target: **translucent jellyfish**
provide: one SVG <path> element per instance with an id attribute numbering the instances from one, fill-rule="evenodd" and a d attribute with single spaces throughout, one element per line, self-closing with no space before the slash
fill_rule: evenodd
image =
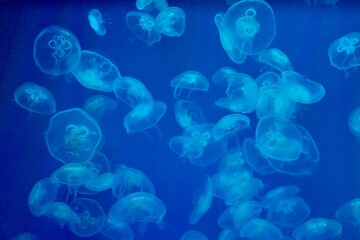
<path id="1" fill-rule="evenodd" d="M 285 161 L 291 161 L 296 160 L 299 156 L 302 150 L 302 138 L 295 124 L 285 119 L 274 116 L 266 116 L 259 121 L 257 126 L 256 133 L 256 139 L 257 145 L 260 151 L 264 157 L 271 158 L 276 160 Z"/>
<path id="2" fill-rule="evenodd" d="M 166 207 L 164 203 L 158 198 L 154 195 L 148 193 L 142 192 L 137 192 L 126 196 L 122 198 L 118 201 L 110 208 L 109 212 L 108 221 L 111 222 L 124 222 L 130 224 L 139 223 L 139 231 L 143 234 L 146 230 L 147 225 L 150 221 L 156 223 L 158 227 L 162 229 L 164 224 L 163 219 L 166 213 Z"/>
<path id="3" fill-rule="evenodd" d="M 113 84 L 115 80 L 121 76 L 119 71 L 117 67 L 108 59 L 94 52 L 85 50 L 81 52 L 81 58 L 79 62 L 72 72 L 75 77 L 78 81 L 81 84 L 85 87 L 91 89 L 104 92 L 113 92 Z"/>
<path id="4" fill-rule="evenodd" d="M 169 7 L 168 6 L 167 0 L 136 0 L 136 6 L 138 10 L 142 10 L 151 11 L 154 9 L 158 11 L 161 11 Z"/>
<path id="5" fill-rule="evenodd" d="M 65 224 L 79 224 L 81 221 L 80 217 L 65 203 L 63 202 L 51 202 L 44 207 L 44 215 L 51 218 L 55 219 L 58 224 L 61 228 L 63 228 Z"/>
<path id="6" fill-rule="evenodd" d="M 17 88 L 14 93 L 14 98 L 16 103 L 23 108 L 31 112 L 42 114 L 53 114 L 56 110 L 56 103 L 54 98 L 51 92 L 47 89 L 34 83 L 30 82 L 26 82 Z"/>
<path id="7" fill-rule="evenodd" d="M 219 171 L 237 172 L 237 171 L 242 169 L 247 163 L 246 162 L 244 153 L 242 148 L 240 147 L 233 147 L 235 148 L 227 149 L 227 150 L 225 154 L 222 158 L 219 164 Z"/>
<path id="8" fill-rule="evenodd" d="M 173 96 L 174 96 L 176 100 L 181 94 L 183 89 L 189 89 L 188 96 L 189 98 L 189 96 L 193 90 L 200 91 L 207 91 L 209 87 L 209 83 L 207 79 L 199 72 L 195 71 L 186 71 L 181 74 L 173 78 L 170 83 L 171 87 L 174 87 Z"/>
<path id="9" fill-rule="evenodd" d="M 157 29 L 155 25 L 155 20 L 150 14 L 143 12 L 137 11 L 133 11 L 126 14 L 126 22 L 129 29 L 131 30 L 135 37 L 149 45 L 153 45 L 152 44 L 161 40 L 161 35 L 159 31 Z"/>
<path id="10" fill-rule="evenodd" d="M 119 99 L 130 106 L 130 107 L 134 108 L 139 104 L 144 104 L 153 102 L 153 98 L 150 92 L 149 91 L 142 82 L 134 78 L 125 76 L 127 77 L 122 77 L 115 80 L 114 83 L 113 87 L 114 93 L 118 99 Z"/>
<path id="11" fill-rule="evenodd" d="M 330 219 L 318 218 L 313 218 L 311 219 L 310 219 L 304 223 L 296 227 L 293 231 L 293 236 L 294 240 L 300 240 L 313 239 L 322 240 L 331 239 L 335 237 L 339 237 L 341 235 L 342 231 L 342 226 L 338 221 Z"/>
<path id="12" fill-rule="evenodd" d="M 293 69 L 289 59 L 285 53 L 280 50 L 276 48 L 271 48 L 261 51 L 257 57 L 257 59 L 261 62 L 266 64 L 272 68 L 273 68 L 281 72 L 286 71 L 292 71 Z"/>
<path id="13" fill-rule="evenodd" d="M 111 189 L 113 185 L 113 181 L 114 175 L 111 173 L 106 173 L 96 176 L 91 180 L 84 185 L 85 188 L 91 192 L 84 192 L 84 190 L 78 190 L 79 193 L 84 194 L 94 194 L 98 192 L 108 190 L 106 189 Z"/>
<path id="14" fill-rule="evenodd" d="M 102 119 L 103 115 L 112 110 L 117 108 L 118 105 L 116 101 L 111 98 L 104 95 L 95 95 L 91 97 L 84 103 L 83 108 L 86 112 L 96 120 L 98 121 Z"/>
<path id="15" fill-rule="evenodd" d="M 226 34 L 231 44 L 241 52 L 250 55 L 257 54 L 269 47 L 276 33 L 276 29 L 274 15 L 271 6 L 263 0 L 246 0 L 245 1 L 241 1 L 231 6 L 223 17 L 223 24 L 224 34 Z"/>
<path id="16" fill-rule="evenodd" d="M 349 116 L 348 121 L 348 125 L 350 130 L 355 136 L 360 137 L 360 107 L 358 107 L 352 111 Z"/>
<path id="17" fill-rule="evenodd" d="M 180 240 L 208 240 L 208 239 L 205 235 L 198 231 L 186 231 L 183 235 Z"/>
<path id="18" fill-rule="evenodd" d="M 299 191 L 299 188 L 295 185 L 287 185 L 279 187 L 278 187 L 266 193 L 266 195 L 262 198 L 261 203 L 264 209 L 269 209 L 273 203 L 275 203 L 280 200 L 286 198 L 296 195 Z"/>
<path id="19" fill-rule="evenodd" d="M 162 34 L 169 37 L 178 37 L 182 35 L 184 33 L 186 25 L 186 18 L 185 13 L 181 8 L 175 7 L 170 7 L 161 11 L 157 16 L 155 20 L 155 25 L 158 31 Z"/>
<path id="20" fill-rule="evenodd" d="M 237 229 L 241 229 L 249 220 L 254 219 L 259 217 L 262 210 L 262 207 L 259 201 L 244 201 L 232 209 L 234 225 Z"/>
<path id="21" fill-rule="evenodd" d="M 213 196 L 211 179 L 207 176 L 206 184 L 201 188 L 199 196 L 195 199 L 194 200 L 194 208 L 191 213 L 188 221 L 192 224 L 196 224 L 201 218 L 209 209 L 211 206 Z"/>
<path id="22" fill-rule="evenodd" d="M 133 231 L 127 223 L 123 222 L 115 221 L 117 222 L 111 222 L 107 221 L 109 220 L 108 218 L 101 230 L 101 233 L 108 238 L 115 239 L 113 240 L 121 239 L 132 240 L 134 239 L 134 235 Z"/>
<path id="23" fill-rule="evenodd" d="M 77 198 L 70 204 L 70 208 L 79 216 L 80 220 L 79 222 L 70 222 L 69 225 L 70 230 L 77 236 L 85 238 L 93 236 L 97 234 L 102 228 L 105 222 L 106 218 L 104 211 L 100 204 L 96 201 L 92 199 L 88 198 Z"/>
<path id="24" fill-rule="evenodd" d="M 33 187 L 30 193 L 28 200 L 29 209 L 33 215 L 38 217 L 44 214 L 44 207 L 49 203 L 54 201 L 57 195 L 59 184 L 57 183 L 53 183 L 50 179 L 49 177 L 46 177 L 37 182 Z"/>
<path id="25" fill-rule="evenodd" d="M 222 67 L 215 72 L 212 77 L 212 81 L 217 84 L 227 86 L 229 81 L 230 76 L 235 73 L 237 73 L 238 72 L 234 69 L 230 67 Z"/>
<path id="26" fill-rule="evenodd" d="M 328 49 L 328 54 L 330 61 L 331 65 L 332 65 L 340 70 L 345 70 L 356 66 L 360 64 L 360 32 L 351 32 L 332 42 Z"/>
<path id="27" fill-rule="evenodd" d="M 233 135 L 237 132 L 249 127 L 250 123 L 250 118 L 244 115 L 240 114 L 231 114 L 225 116 L 218 121 L 213 128 L 211 132 L 212 137 L 215 139 L 221 139 L 225 137 Z"/>
<path id="28" fill-rule="evenodd" d="M 91 27 L 95 32 L 96 34 L 100 36 L 104 36 L 106 33 L 106 26 L 105 26 L 108 22 L 104 19 L 103 18 L 99 10 L 95 8 L 93 9 L 91 9 L 88 14 L 88 19 Z"/>
<path id="29" fill-rule="evenodd" d="M 155 101 L 150 103 L 139 104 L 130 112 L 125 116 L 123 122 L 124 122 L 124 126 L 128 134 L 132 134 L 146 130 L 157 126 L 158 123 L 165 113 L 167 108 L 164 102 L 159 101 Z"/>
<path id="30" fill-rule="evenodd" d="M 172 151 L 178 155 L 179 155 L 178 158 L 189 158 L 189 159 L 202 157 L 203 153 L 203 145 L 202 145 L 197 141 L 191 137 L 185 136 L 175 136 L 170 138 L 169 142 L 169 146 Z"/>
<path id="31" fill-rule="evenodd" d="M 121 165 L 114 174 L 112 184 L 112 191 L 114 196 L 119 199 L 134 192 L 147 192 L 151 194 L 155 194 L 155 189 L 153 184 L 149 178 L 145 174 L 139 170 Z"/>
<path id="32" fill-rule="evenodd" d="M 270 222 L 278 226 L 292 228 L 298 225 L 306 219 L 310 214 L 310 208 L 303 199 L 303 198 L 296 196 L 289 197 L 280 199 L 273 202 L 268 210 L 266 219 Z"/>
<path id="33" fill-rule="evenodd" d="M 38 237 L 34 234 L 29 232 L 26 232 L 19 234 L 9 239 L 12 240 L 38 240 Z"/>
<path id="34" fill-rule="evenodd" d="M 175 102 L 175 117 L 177 122 L 180 126 L 181 127 L 185 129 L 185 128 L 190 127 L 194 125 L 205 123 L 206 120 L 204 114 L 203 108 L 190 101 L 184 100 L 180 100 Z"/>
<path id="35" fill-rule="evenodd" d="M 341 221 L 342 222 L 348 223 L 356 225 L 360 225 L 360 198 L 356 198 L 344 204 L 337 210 L 335 215 L 337 220 Z"/>
<path id="36" fill-rule="evenodd" d="M 306 78 L 295 72 L 291 71 L 282 71 L 282 77 L 280 83 L 281 83 L 281 87 L 284 91 L 289 97 L 291 99 L 295 102 L 306 104 L 311 104 L 315 103 L 319 101 L 323 98 L 325 94 L 325 90 L 323 86 L 319 83 Z"/>
<path id="37" fill-rule="evenodd" d="M 55 75 L 60 75 L 69 73 L 75 68 L 78 63 L 80 59 L 80 53 L 81 51 L 79 42 L 75 35 L 68 30 L 62 27 L 58 26 L 50 26 L 41 31 L 35 40 L 34 45 L 34 57 L 36 65 L 40 68 L 40 70 L 48 74 Z"/>
<path id="38" fill-rule="evenodd" d="M 277 227 L 271 223 L 263 219 L 252 219 L 243 226 L 240 231 L 240 236 L 244 238 L 248 238 L 250 240 L 262 240 L 266 239 L 277 240 L 281 240 L 283 235 L 281 230 Z"/>
<path id="39" fill-rule="evenodd" d="M 48 129 L 46 132 L 46 141 L 50 154 L 56 159 L 64 163 L 79 162 L 85 162 L 90 160 L 94 155 L 94 154 L 102 140 L 102 133 L 96 121 L 84 111 L 78 108 L 73 108 L 56 113 L 50 120 L 50 124 Z"/>

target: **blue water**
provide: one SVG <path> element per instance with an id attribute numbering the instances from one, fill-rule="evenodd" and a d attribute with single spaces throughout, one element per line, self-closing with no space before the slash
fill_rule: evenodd
<path id="1" fill-rule="evenodd" d="M 175 121 L 173 90 L 170 86 L 170 79 L 187 70 L 197 70 L 211 81 L 208 92 L 193 92 L 190 99 L 203 107 L 209 122 L 216 122 L 229 111 L 214 106 L 213 102 L 224 95 L 224 89 L 212 83 L 211 78 L 215 71 L 224 66 L 230 66 L 255 78 L 260 75 L 263 65 L 249 57 L 243 65 L 236 65 L 229 59 L 221 45 L 218 31 L 214 23 L 215 13 L 227 11 L 228 5 L 223 1 L 170 1 L 168 5 L 181 7 L 186 13 L 186 29 L 183 36 L 176 38 L 162 37 L 161 41 L 149 46 L 135 39 L 126 25 L 125 18 L 127 12 L 136 10 L 134 1 L 111 1 L 104 3 L 93 1 L 54 3 L 33 3 L 0 1 L 0 145 L 0 192 L 0 239 L 8 239 L 24 231 L 35 233 L 39 239 L 78 239 L 66 226 L 62 229 L 51 219 L 33 216 L 28 209 L 27 200 L 33 185 L 63 164 L 50 156 L 45 141 L 45 134 L 51 117 L 32 114 L 18 106 L 13 99 L 14 90 L 23 83 L 31 81 L 49 89 L 56 99 L 58 111 L 81 106 L 87 99 L 98 92 L 84 88 L 70 75 L 54 77 L 43 74 L 35 64 L 33 53 L 34 38 L 47 26 L 58 25 L 67 28 L 78 38 L 82 49 L 92 50 L 110 59 L 116 65 L 123 76 L 131 76 L 142 81 L 156 100 L 164 101 L 167 106 L 167 112 L 157 125 L 161 132 L 161 138 L 155 129 L 129 136 L 123 126 L 123 118 L 131 109 L 120 101 L 117 110 L 107 114 L 100 122 L 105 141 L 102 151 L 109 159 L 113 167 L 121 164 L 141 170 L 154 182 L 157 196 L 168 206 L 164 220 L 167 226 L 162 230 L 150 222 L 144 236 L 135 233 L 135 239 L 179 239 L 186 230 L 199 230 L 211 240 L 217 238 L 222 229 L 217 224 L 217 217 L 226 207 L 219 199 L 215 199 L 208 213 L 194 226 L 186 222 L 193 207 L 192 200 L 208 175 L 213 175 L 217 169 L 217 163 L 209 167 L 199 167 L 177 158 L 168 146 L 169 139 L 182 131 Z M 349 200 L 360 197 L 360 144 L 348 129 L 347 120 L 351 111 L 360 105 L 360 70 L 350 68 L 347 79 L 345 73 L 330 65 L 327 51 L 330 44 L 336 39 L 352 31 L 360 31 L 360 1 L 340 1 L 336 6 L 310 5 L 301 0 L 293 1 L 269 1 L 274 11 L 277 33 L 270 47 L 278 48 L 286 53 L 296 71 L 322 84 L 326 91 L 325 97 L 316 104 L 300 107 L 295 122 L 305 127 L 315 140 L 320 152 L 320 164 L 311 175 L 295 177 L 279 174 L 263 175 L 253 174 L 264 181 L 265 187 L 260 196 L 275 187 L 291 183 L 300 187 L 300 194 L 311 208 L 310 218 L 320 217 L 334 219 L 336 210 Z M 112 23 L 108 25 L 106 36 L 100 37 L 90 28 L 87 17 L 88 11 L 96 6 Z M 359 228 L 343 223 L 342 240 L 360 239 Z M 109 190 L 94 196 L 107 212 L 114 201 Z M 247 114 L 252 118 L 251 130 L 240 136 L 240 141 L 246 136 L 253 136 L 257 121 L 254 114 Z M 89 239 L 101 239 L 101 233 Z M 116 98 L 109 92 L 107 96 Z"/>

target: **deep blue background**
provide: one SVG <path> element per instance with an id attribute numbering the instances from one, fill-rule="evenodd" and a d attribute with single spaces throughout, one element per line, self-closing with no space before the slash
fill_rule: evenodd
<path id="1" fill-rule="evenodd" d="M 178 38 L 162 37 L 161 41 L 150 46 L 133 39 L 131 32 L 126 26 L 125 17 L 127 12 L 136 10 L 134 1 L 120 1 L 101 2 L 96 1 L 45 3 L 0 2 L 0 190 L 0 239 L 7 239 L 26 230 L 38 235 L 39 239 L 79 239 L 71 233 L 67 227 L 60 229 L 56 222 L 45 217 L 35 218 L 28 209 L 27 200 L 33 185 L 42 178 L 48 176 L 62 164 L 51 157 L 46 147 L 44 134 L 48 127 L 50 117 L 32 114 L 16 105 L 13 99 L 13 91 L 24 82 L 34 82 L 49 89 L 56 99 L 58 111 L 74 107 L 81 107 L 87 99 L 98 92 L 84 88 L 70 76 L 50 77 L 44 74 L 36 67 L 33 57 L 33 45 L 35 37 L 46 27 L 52 25 L 62 26 L 73 32 L 79 39 L 82 49 L 93 50 L 110 59 L 119 69 L 122 75 L 137 78 L 145 84 L 155 99 L 167 103 L 168 110 L 158 125 L 161 131 L 161 139 L 154 129 L 145 134 L 127 135 L 121 121 L 130 108 L 120 102 L 117 110 L 106 115 L 100 123 L 106 141 L 102 151 L 107 156 L 113 166 L 123 164 L 143 171 L 154 183 L 157 196 L 164 201 L 168 209 L 164 220 L 168 224 L 164 230 L 160 230 L 153 224 L 149 224 L 147 232 L 142 237 L 137 235 L 137 239 L 179 239 L 184 232 L 191 229 L 203 232 L 210 240 L 216 239 L 221 231 L 216 222 L 217 217 L 225 208 L 221 201 L 215 200 L 209 212 L 194 226 L 186 222 L 193 206 L 192 201 L 196 191 L 202 184 L 206 175 L 214 174 L 217 166 L 202 168 L 180 160 L 168 147 L 169 138 L 182 133 L 175 121 L 173 106 L 175 102 L 169 82 L 173 77 L 187 70 L 197 70 L 210 80 L 209 92 L 193 92 L 190 99 L 203 107 L 209 122 L 215 122 L 229 112 L 214 106 L 213 102 L 224 94 L 224 90 L 211 83 L 212 74 L 221 67 L 230 66 L 255 78 L 261 74 L 262 65 L 250 58 L 242 65 L 232 63 L 221 46 L 217 29 L 214 23 L 215 13 L 227 11 L 228 5 L 222 0 L 169 1 L 169 5 L 181 7 L 185 11 L 187 20 L 185 34 Z M 295 177 L 278 174 L 264 176 L 254 175 L 263 179 L 266 186 L 260 195 L 275 187 L 291 183 L 298 185 L 301 190 L 300 194 L 311 207 L 311 217 L 333 218 L 338 207 L 351 199 L 360 197 L 360 144 L 348 129 L 347 119 L 351 111 L 360 105 L 360 70 L 350 70 L 348 79 L 344 73 L 330 65 L 327 50 L 332 41 L 352 31 L 360 31 L 360 1 L 340 1 L 336 6 L 308 5 L 303 0 L 293 1 L 270 1 L 276 19 L 277 33 L 270 47 L 279 48 L 287 54 L 297 72 L 323 84 L 327 93 L 321 102 L 301 108 L 295 121 L 305 127 L 313 137 L 319 147 L 321 162 L 312 175 Z M 89 26 L 87 15 L 90 8 L 97 8 L 112 21 L 104 37 L 97 36 Z M 343 224 L 343 240 L 360 239 L 358 228 Z M 107 211 L 114 201 L 109 190 L 95 197 Z M 250 135 L 254 133 L 257 121 L 251 113 L 252 121 Z"/>

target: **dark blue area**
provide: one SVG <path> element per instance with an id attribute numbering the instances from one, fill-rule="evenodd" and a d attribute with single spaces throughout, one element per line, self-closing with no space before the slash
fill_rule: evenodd
<path id="1" fill-rule="evenodd" d="M 108 58 L 116 65 L 123 76 L 130 76 L 142 81 L 156 100 L 164 101 L 167 106 L 167 112 L 158 124 L 161 134 L 161 138 L 155 129 L 129 136 L 123 126 L 123 118 L 131 109 L 120 101 L 117 110 L 109 113 L 99 122 L 106 140 L 102 151 L 109 159 L 113 167 L 122 164 L 143 171 L 154 183 L 157 195 L 167 205 L 166 225 L 162 231 L 152 222 L 143 236 L 136 233 L 136 239 L 179 239 L 186 230 L 197 230 L 205 234 L 209 240 L 216 240 L 222 229 L 217 224 L 217 217 L 227 207 L 216 198 L 208 213 L 194 226 L 187 222 L 193 207 L 192 202 L 196 192 L 203 184 L 206 176 L 216 173 L 217 165 L 204 168 L 192 165 L 178 158 L 167 145 L 171 136 L 180 135 L 182 131 L 175 121 L 173 90 L 170 86 L 170 79 L 185 71 L 194 70 L 201 72 L 210 82 L 209 92 L 193 92 L 190 99 L 202 107 L 209 122 L 216 122 L 229 111 L 214 106 L 214 101 L 224 95 L 224 89 L 212 83 L 210 78 L 220 67 L 229 66 L 254 78 L 261 74 L 262 65 L 250 57 L 241 65 L 236 65 L 229 59 L 221 45 L 218 31 L 214 23 L 215 13 L 227 11 L 229 5 L 220 0 L 168 1 L 170 6 L 180 6 L 186 13 L 186 29 L 183 36 L 176 38 L 162 37 L 161 41 L 149 46 L 135 39 L 126 25 L 125 18 L 127 12 L 136 10 L 134 1 L 98 1 L 31 2 L 0 1 L 0 182 L 1 186 L 0 209 L 0 239 L 7 239 L 24 231 L 33 232 L 41 239 L 80 239 L 72 234 L 66 225 L 63 230 L 52 220 L 45 217 L 34 217 L 28 209 L 27 200 L 33 185 L 63 164 L 50 156 L 45 141 L 45 132 L 49 125 L 49 117 L 30 113 L 16 105 L 13 96 L 15 89 L 25 82 L 34 82 L 49 89 L 55 97 L 58 112 L 73 107 L 81 107 L 88 98 L 100 92 L 84 88 L 70 75 L 54 77 L 43 74 L 35 64 L 33 56 L 34 39 L 46 26 L 57 25 L 67 28 L 78 38 L 82 49 L 94 51 Z M 259 196 L 278 186 L 295 183 L 300 189 L 300 195 L 311 208 L 310 216 L 334 219 L 336 210 L 351 199 L 360 197 L 360 143 L 348 130 L 347 119 L 351 112 L 360 105 L 360 69 L 350 69 L 348 79 L 343 72 L 330 65 L 327 53 L 329 45 L 335 40 L 352 31 L 360 31 L 360 2 L 343 0 L 334 6 L 309 5 L 303 0 L 283 1 L 269 1 L 274 11 L 277 33 L 270 47 L 279 48 L 288 55 L 294 70 L 323 85 L 327 94 L 319 103 L 299 108 L 295 122 L 305 127 L 315 140 L 320 152 L 320 164 L 311 175 L 295 177 L 279 174 L 255 176 L 262 179 L 266 187 Z M 105 37 L 100 37 L 90 28 L 87 15 L 90 8 L 97 8 L 110 20 Z M 359 229 L 344 223 L 342 240 L 360 239 Z M 94 196 L 107 211 L 114 202 L 110 190 Z M 249 114 L 252 120 L 251 130 L 240 137 L 253 136 L 257 121 L 254 114 Z M 100 234 L 90 239 L 102 239 Z M 109 97 L 116 98 L 110 92 Z"/>

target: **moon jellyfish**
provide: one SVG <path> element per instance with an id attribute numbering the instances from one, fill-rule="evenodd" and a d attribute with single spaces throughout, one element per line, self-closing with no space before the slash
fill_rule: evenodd
<path id="1" fill-rule="evenodd" d="M 155 25 L 158 31 L 162 34 L 169 37 L 178 37 L 182 35 L 184 33 L 186 25 L 186 19 L 184 11 L 180 8 L 176 7 L 170 7 L 161 11 L 157 16 L 155 20 Z"/>
<path id="2" fill-rule="evenodd" d="M 9 239 L 12 240 L 38 240 L 37 236 L 34 234 L 29 232 L 26 232 L 19 234 Z"/>
<path id="3" fill-rule="evenodd" d="M 356 198 L 344 204 L 337 210 L 335 215 L 337 220 L 342 221 L 340 222 L 348 223 L 356 225 L 360 225 L 360 198 Z"/>
<path id="4" fill-rule="evenodd" d="M 206 182 L 206 183 L 200 191 L 200 195 L 195 199 L 194 204 L 195 205 L 191 213 L 188 221 L 192 224 L 196 224 L 201 218 L 209 209 L 211 205 L 213 197 L 212 186 L 211 180 L 208 176 Z"/>
<path id="5" fill-rule="evenodd" d="M 75 68 L 78 63 L 80 59 L 80 54 L 81 50 L 79 42 L 75 35 L 68 30 L 62 27 L 58 26 L 50 26 L 41 31 L 35 40 L 34 45 L 34 57 L 36 65 L 40 68 L 40 70 L 48 74 L 55 75 L 60 75 L 69 73 Z"/>
<path id="6" fill-rule="evenodd" d="M 130 112 L 125 116 L 123 122 L 124 122 L 124 126 L 128 134 L 132 134 L 146 130 L 155 127 L 158 123 L 166 111 L 167 108 L 164 102 L 159 101 L 155 101 L 149 103 L 139 104 Z"/>
<path id="7" fill-rule="evenodd" d="M 235 148 L 227 149 L 227 150 L 225 154 L 222 158 L 219 164 L 219 170 L 221 171 L 236 172 L 239 170 L 240 170 L 247 164 L 245 158 L 243 151 L 244 150 L 240 147 L 233 147 Z"/>
<path id="8" fill-rule="evenodd" d="M 322 240 L 331 239 L 335 237 L 339 237 L 341 235 L 342 231 L 342 226 L 338 221 L 330 219 L 318 218 L 313 218 L 298 226 L 293 230 L 293 236 L 294 240 L 302 240 L 313 239 Z"/>
<path id="9" fill-rule="evenodd" d="M 264 209 L 269 209 L 273 203 L 282 199 L 285 198 L 291 197 L 295 195 L 299 192 L 299 188 L 295 185 L 287 185 L 279 187 L 278 187 L 266 193 L 262 199 L 261 198 L 261 203 Z"/>
<path id="10" fill-rule="evenodd" d="M 174 96 L 176 100 L 181 94 L 183 89 L 189 89 L 188 96 L 189 98 L 189 96 L 193 90 L 200 91 L 207 91 L 209 87 L 209 83 L 207 79 L 199 72 L 195 71 L 186 71 L 181 74 L 173 78 L 170 83 L 171 87 L 174 87 L 173 96 Z"/>
<path id="11" fill-rule="evenodd" d="M 235 73 L 237 73 L 238 72 L 234 69 L 230 67 L 222 67 L 215 72 L 212 77 L 212 81 L 216 84 L 223 85 L 223 86 L 227 86 L 229 81 L 230 76 Z"/>
<path id="12" fill-rule="evenodd" d="M 223 18 L 223 34 L 227 35 L 231 44 L 241 52 L 250 55 L 258 54 L 269 46 L 274 38 L 276 31 L 275 21 L 273 11 L 270 5 L 264 1 L 260 0 L 245 0 L 234 4 L 227 11 Z"/>
<path id="13" fill-rule="evenodd" d="M 118 69 L 111 61 L 104 57 L 94 52 L 88 51 L 81 51 L 81 58 L 79 62 L 72 72 L 73 74 L 80 84 L 89 89 L 105 92 L 113 92 L 113 84 L 115 80 L 121 76 Z"/>
<path id="14" fill-rule="evenodd" d="M 154 195 L 148 193 L 142 192 L 137 192 L 126 196 L 122 198 L 118 201 L 110 208 L 109 212 L 108 221 L 111 222 L 124 222 L 130 224 L 139 223 L 139 230 L 142 234 L 146 231 L 146 227 L 149 222 L 153 222 L 157 224 L 159 228 L 163 228 L 163 219 L 166 213 L 166 207 L 164 203 L 158 198 Z"/>
<path id="15" fill-rule="evenodd" d="M 315 103 L 319 101 L 323 98 L 325 94 L 325 90 L 323 86 L 319 83 L 306 78 L 295 72 L 291 71 L 283 71 L 282 75 L 280 83 L 281 83 L 281 87 L 288 96 L 291 99 L 295 102 L 306 104 L 311 104 Z"/>
<path id="16" fill-rule="evenodd" d="M 252 219 L 259 218 L 262 208 L 261 204 L 257 201 L 244 201 L 238 205 L 233 207 L 232 211 L 233 215 L 233 219 L 234 225 L 237 229 L 241 229 L 248 221 Z"/>
<path id="17" fill-rule="evenodd" d="M 70 208 L 79 216 L 80 221 L 76 222 L 70 222 L 69 225 L 70 230 L 76 235 L 85 238 L 90 237 L 96 235 L 102 228 L 104 224 L 106 219 L 104 211 L 100 204 L 96 201 L 92 199 L 86 198 L 77 198 L 70 204 Z"/>
<path id="18" fill-rule="evenodd" d="M 208 240 L 208 239 L 205 235 L 198 231 L 186 231 L 183 235 L 180 240 Z"/>
<path id="19" fill-rule="evenodd" d="M 246 238 L 250 240 L 262 240 L 266 239 L 277 240 L 281 240 L 283 236 L 282 231 L 277 227 L 271 223 L 263 219 L 252 219 L 243 226 L 240 231 L 240 236 L 244 238 Z"/>
<path id="20" fill-rule="evenodd" d="M 116 101 L 111 98 L 104 95 L 95 95 L 91 97 L 84 103 L 83 108 L 86 112 L 96 120 L 100 120 L 103 116 L 105 114 L 113 109 L 116 109 L 118 105 Z"/>
<path id="21" fill-rule="evenodd" d="M 360 137 L 360 107 L 357 107 L 357 108 L 353 110 L 349 116 L 348 121 L 348 125 L 350 130 L 355 136 Z"/>
<path id="22" fill-rule="evenodd" d="M 79 162 L 87 162 L 92 158 L 99 145 L 102 140 L 102 133 L 97 122 L 84 111 L 78 108 L 74 108 L 59 112 L 50 119 L 50 124 L 48 129 L 46 132 L 46 141 L 50 154 L 56 159 L 64 163 Z"/>
<path id="23" fill-rule="evenodd" d="M 299 156 L 302 150 L 302 138 L 295 124 L 285 119 L 274 116 L 266 116 L 259 121 L 256 130 L 256 142 L 259 149 L 263 156 L 269 158 L 282 161 L 291 161 L 296 160 Z"/>
<path id="24" fill-rule="evenodd" d="M 115 221 L 117 222 L 110 222 L 107 220 L 104 225 L 102 229 L 101 228 L 101 233 L 108 238 L 115 239 L 113 240 L 120 239 L 132 240 L 134 239 L 134 235 L 133 231 L 127 223 L 123 222 Z"/>
<path id="25" fill-rule="evenodd" d="M 180 127 L 184 128 L 184 129 L 192 126 L 195 125 L 204 123 L 206 120 L 204 116 L 204 113 L 203 108 L 190 101 L 184 100 L 180 100 L 175 103 L 175 116 L 176 120 Z"/>
<path id="26" fill-rule="evenodd" d="M 155 20 L 150 14 L 143 12 L 137 11 L 133 11 L 126 14 L 126 22 L 129 29 L 131 30 L 135 37 L 149 45 L 153 45 L 152 44 L 161 40 L 161 35 L 157 29 L 155 25 Z"/>
<path id="27" fill-rule="evenodd" d="M 42 114 L 53 114 L 56 110 L 56 103 L 54 98 L 51 92 L 47 89 L 32 82 L 26 82 L 17 88 L 14 93 L 14 98 L 16 103 L 23 108 L 31 112 Z"/>
<path id="28" fill-rule="evenodd" d="M 49 203 L 54 201 L 57 195 L 59 184 L 57 183 L 52 182 L 49 177 L 46 177 L 37 182 L 33 187 L 31 191 L 28 199 L 28 203 L 30 211 L 34 216 L 38 217 L 44 214 L 44 207 Z"/>
<path id="29" fill-rule="evenodd" d="M 167 0 L 136 0 L 136 6 L 138 10 L 142 10 L 151 11 L 154 9 L 158 11 L 161 11 L 169 7 L 168 6 Z"/>
<path id="30" fill-rule="evenodd" d="M 203 145 L 191 137 L 185 136 L 175 136 L 169 139 L 169 146 L 172 151 L 178 155 L 179 155 L 178 158 L 186 158 L 190 159 L 194 158 L 198 158 L 202 156 L 204 151 L 203 149 Z"/>
<path id="31" fill-rule="evenodd" d="M 106 33 L 106 28 L 105 24 L 107 23 L 103 18 L 99 10 L 95 8 L 93 9 L 91 9 L 88 14 L 88 19 L 91 27 L 95 32 L 96 34 L 100 36 L 104 36 Z"/>
<path id="32" fill-rule="evenodd" d="M 215 139 L 221 139 L 233 134 L 246 128 L 249 127 L 250 123 L 250 118 L 244 115 L 240 114 L 231 114 L 225 116 L 218 121 L 213 128 L 211 132 L 212 137 Z"/>
<path id="33" fill-rule="evenodd" d="M 257 59 L 261 62 L 266 64 L 272 68 L 273 68 L 281 72 L 286 71 L 293 71 L 293 68 L 291 64 L 289 59 L 285 53 L 280 50 L 276 48 L 270 48 L 262 51 L 261 51 L 257 57 Z"/>
<path id="34" fill-rule="evenodd" d="M 55 219 L 58 224 L 61 228 L 63 228 L 65 224 L 77 224 L 81 222 L 80 218 L 66 203 L 62 202 L 53 202 L 48 204 L 47 204 L 44 209 L 44 215 L 51 218 Z"/>
<path id="35" fill-rule="evenodd" d="M 331 65 L 332 65 L 340 70 L 344 70 L 360 65 L 360 32 L 351 32 L 332 42 L 328 49 L 328 54 L 330 61 Z"/>

